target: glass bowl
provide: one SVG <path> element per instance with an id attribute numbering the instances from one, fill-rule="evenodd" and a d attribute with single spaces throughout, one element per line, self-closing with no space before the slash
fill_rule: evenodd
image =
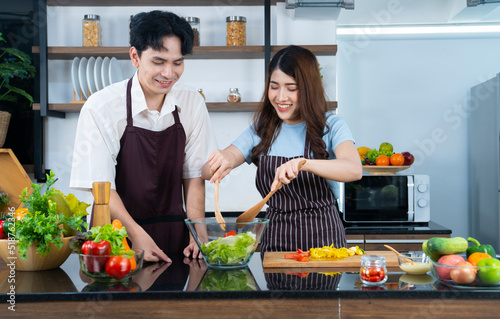
<path id="1" fill-rule="evenodd" d="M 430 271 L 432 267 L 429 257 L 425 253 L 421 252 L 411 252 L 407 253 L 403 253 L 400 255 L 398 255 L 398 261 L 400 269 L 408 274 L 415 275 L 424 275 Z M 415 262 L 412 265 L 408 260 Z"/>
<path id="2" fill-rule="evenodd" d="M 80 269 L 82 273 L 91 278 L 97 281 L 123 281 L 127 280 L 141 269 L 143 264 L 144 255 L 144 251 L 139 249 L 132 249 L 136 253 L 133 255 L 118 255 L 116 256 L 124 257 L 129 259 L 133 257 L 135 260 L 135 269 L 131 269 L 128 273 L 121 278 L 117 278 L 110 275 L 106 272 L 106 264 L 112 256 L 110 255 L 100 256 L 79 254 Z"/>
<path id="3" fill-rule="evenodd" d="M 491 271 L 495 272 L 500 271 L 500 267 L 482 267 L 479 269 L 473 265 L 473 272 L 475 276 L 470 273 L 470 269 L 466 266 L 448 265 L 437 262 L 431 260 L 432 268 L 432 273 L 439 283 L 452 287 L 470 289 L 474 289 L 478 288 L 485 289 L 500 289 L 500 281 L 496 283 L 488 284 L 481 281 L 479 274 L 480 271 Z M 459 256 L 465 259 L 465 255 L 459 253 Z M 456 277 L 458 272 L 461 276 Z M 455 271 L 455 275 L 451 273 Z M 470 278 L 466 275 L 470 274 Z M 457 281 L 451 278 L 454 277 Z"/>
<path id="4" fill-rule="evenodd" d="M 269 221 L 268 219 L 257 218 L 250 222 L 246 223 L 236 223 L 236 217 L 225 218 L 225 232 L 218 223 L 215 217 L 206 218 L 185 219 L 185 223 L 199 248 L 205 261 L 209 267 L 213 268 L 226 269 L 242 268 L 247 266 L 257 248 L 264 230 Z"/>

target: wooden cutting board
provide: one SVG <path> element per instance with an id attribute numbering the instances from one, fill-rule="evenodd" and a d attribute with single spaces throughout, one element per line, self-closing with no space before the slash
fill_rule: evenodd
<path id="1" fill-rule="evenodd" d="M 344 259 L 336 260 L 320 260 L 305 262 L 301 262 L 290 259 L 285 259 L 284 255 L 288 253 L 294 253 L 292 252 L 265 252 L 264 256 L 263 265 L 264 268 L 337 268 L 360 268 L 361 264 L 361 255 L 350 256 Z M 389 251 L 365 251 L 365 255 L 378 255 L 386 257 L 386 267 L 391 268 L 395 268 L 399 267 L 397 255 L 393 252 Z"/>

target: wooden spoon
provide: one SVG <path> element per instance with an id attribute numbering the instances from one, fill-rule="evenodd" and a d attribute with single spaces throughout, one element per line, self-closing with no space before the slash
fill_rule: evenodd
<path id="1" fill-rule="evenodd" d="M 280 181 L 274 190 L 269 192 L 262 200 L 239 216 L 236 221 L 238 223 L 245 223 L 250 222 L 255 218 L 272 195 L 279 189 L 283 186 L 283 183 Z M 302 160 L 298 165 L 299 172 L 301 168 L 305 165 L 306 161 L 307 160 Z M 244 225 L 237 224 L 239 228 L 243 227 Z"/>
<path id="2" fill-rule="evenodd" d="M 383 245 L 387 248 L 403 258 L 405 260 L 411 264 L 415 264 L 416 263 L 412 260 L 407 258 L 401 254 L 396 250 L 390 246 L 388 245 Z"/>
<path id="3" fill-rule="evenodd" d="M 214 207 L 215 212 L 215 216 L 218 223 L 222 230 L 225 232 L 226 225 L 223 217 L 219 208 L 218 202 L 219 194 L 219 180 L 216 180 L 214 184 L 215 204 L 215 209 Z"/>

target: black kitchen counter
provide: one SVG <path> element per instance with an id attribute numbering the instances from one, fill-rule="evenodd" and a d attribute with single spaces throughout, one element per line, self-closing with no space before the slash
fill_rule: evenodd
<path id="1" fill-rule="evenodd" d="M 35 272 L 20 272 L 10 273 L 10 278 L 15 278 L 15 283 L 8 283 L 9 270 L 1 270 L 0 275 L 0 302 L 5 303 L 11 298 L 9 292 L 14 293 L 16 303 L 48 301 L 84 301 L 97 294 L 106 294 L 106 298 L 114 300 L 186 299 L 233 299 L 250 298 L 254 299 L 273 298 L 278 295 L 282 298 L 299 298 L 304 299 L 327 298 L 395 298 L 403 299 L 426 298 L 489 299 L 500 299 L 500 287 L 493 289 L 479 288 L 473 289 L 450 287 L 435 280 L 430 273 L 423 276 L 409 276 L 398 269 L 388 269 L 388 281 L 383 285 L 371 287 L 362 285 L 359 279 L 358 269 L 336 273 L 336 268 L 331 268 L 331 272 L 316 273 L 314 268 L 301 269 L 263 269 L 260 254 L 256 253 L 247 268 L 236 270 L 216 270 L 207 268 L 205 262 L 181 257 L 173 259 L 173 263 L 147 263 L 140 272 L 125 283 L 107 284 L 94 283 L 79 272 L 78 256 L 73 253 L 59 269 Z M 9 285 L 15 285 L 13 290 Z"/>

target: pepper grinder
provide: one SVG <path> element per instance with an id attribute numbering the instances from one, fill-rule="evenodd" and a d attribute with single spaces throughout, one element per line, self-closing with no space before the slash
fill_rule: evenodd
<path id="1" fill-rule="evenodd" d="M 93 210 L 93 227 L 98 226 L 103 226 L 111 223 L 109 203 L 110 193 L 110 182 L 94 182 L 93 185 L 94 205 Z"/>

